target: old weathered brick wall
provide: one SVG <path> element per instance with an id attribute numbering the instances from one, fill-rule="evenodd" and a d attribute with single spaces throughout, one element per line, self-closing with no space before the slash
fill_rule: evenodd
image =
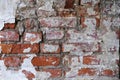
<path id="1" fill-rule="evenodd" d="M 88 0 L 15 0 L 18 1 L 15 16 L 15 23 L 5 23 L 3 27 L 0 27 L 0 42 L 1 40 L 0 47 L 0 80 L 118 80 L 119 72 L 119 50 L 120 28 L 119 30 L 120 24 L 120 1 L 118 0 Z"/>

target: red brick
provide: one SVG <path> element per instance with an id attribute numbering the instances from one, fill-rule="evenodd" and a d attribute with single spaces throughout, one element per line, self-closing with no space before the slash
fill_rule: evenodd
<path id="1" fill-rule="evenodd" d="M 31 79 L 36 77 L 35 76 L 32 72 L 24 70 L 22 70 L 22 73 L 24 73 L 26 77 L 27 78 L 29 79 L 27 80 L 33 80 Z"/>
<path id="2" fill-rule="evenodd" d="M 0 34 L 0 41 L 19 41 L 19 34 L 17 32 L 13 31 L 1 31 Z"/>
<path id="3" fill-rule="evenodd" d="M 0 44 L 1 48 L 1 52 L 4 54 L 13 54 L 26 53 L 38 53 L 40 51 L 39 46 L 40 48 L 39 44 L 32 44 L 34 45 L 28 44 Z"/>
<path id="4" fill-rule="evenodd" d="M 19 67 L 21 65 L 21 61 L 19 57 L 15 57 L 14 55 L 14 57 L 12 56 L 10 57 L 5 57 L 4 59 L 4 63 L 6 67 Z"/>
<path id="5" fill-rule="evenodd" d="M 21 44 L 12 44 L 12 49 L 10 53 L 16 54 L 21 53 Z M 7 45 L 7 44 L 6 43 L 6 45 Z"/>
<path id="6" fill-rule="evenodd" d="M 0 44 L 1 48 L 1 52 L 4 53 L 8 54 L 9 53 L 11 52 L 12 48 L 13 45 L 11 44 Z"/>
<path id="7" fill-rule="evenodd" d="M 76 18 L 74 17 L 48 17 L 50 18 L 45 18 L 39 19 L 41 26 L 46 27 L 75 27 L 76 25 Z"/>
<path id="8" fill-rule="evenodd" d="M 101 75 L 106 76 L 113 76 L 114 75 L 114 71 L 110 69 L 106 69 L 101 71 Z"/>
<path id="9" fill-rule="evenodd" d="M 42 43 L 40 46 L 41 48 L 41 52 L 44 53 L 60 53 L 60 46 L 57 44 L 46 44 Z"/>
<path id="10" fill-rule="evenodd" d="M 56 40 L 61 39 L 64 37 L 64 31 L 60 30 L 55 30 L 53 31 L 47 31 L 46 34 L 46 39 L 49 40 L 55 40 L 58 39 Z"/>
<path id="11" fill-rule="evenodd" d="M 42 39 L 42 33 L 40 32 L 26 32 L 24 35 L 24 40 L 25 42 L 29 42 L 33 44 L 34 43 L 39 43 Z"/>
<path id="12" fill-rule="evenodd" d="M 39 53 L 40 49 L 40 45 L 38 44 L 34 44 L 32 45 L 31 46 L 31 51 L 29 52 L 34 53 Z"/>
<path id="13" fill-rule="evenodd" d="M 29 44 L 21 44 L 21 53 L 38 53 L 39 51 L 39 44 L 31 44 L 33 45 Z"/>
<path id="14" fill-rule="evenodd" d="M 83 64 L 90 65 L 96 65 L 100 64 L 100 60 L 96 58 L 98 57 L 95 56 L 83 56 Z"/>
<path id="15" fill-rule="evenodd" d="M 63 76 L 62 75 L 62 70 L 60 69 L 56 69 L 52 68 L 54 69 L 50 68 L 52 69 L 43 69 L 42 71 L 48 72 L 52 75 L 50 77 L 54 78 L 59 77 Z"/>
<path id="16" fill-rule="evenodd" d="M 59 57 L 49 56 L 45 57 L 47 56 L 40 56 L 38 57 L 34 57 L 31 62 L 33 62 L 31 63 L 35 66 L 58 66 L 60 63 L 60 58 Z"/>
<path id="17" fill-rule="evenodd" d="M 92 76 L 96 75 L 96 71 L 97 73 L 96 69 L 90 68 L 82 68 L 78 71 L 78 75 L 83 76 L 85 75 Z"/>
<path id="18" fill-rule="evenodd" d="M 74 8 L 74 1 L 76 0 L 66 0 L 65 9 L 70 9 Z"/>
<path id="19" fill-rule="evenodd" d="M 5 23 L 4 26 L 4 28 L 10 29 L 14 29 L 15 27 L 15 23 Z"/>

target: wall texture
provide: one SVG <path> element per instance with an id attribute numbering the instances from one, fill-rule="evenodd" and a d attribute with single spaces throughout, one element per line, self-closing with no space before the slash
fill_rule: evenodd
<path id="1" fill-rule="evenodd" d="M 87 0 L 10 0 L 14 2 L 1 0 L 0 7 L 1 12 L 0 13 L 0 80 L 118 80 L 119 72 L 119 47 L 120 31 L 119 26 L 120 28 L 120 1 L 118 0 Z M 12 17 L 14 19 L 11 23 L 11 20 L 5 22 L 1 20 L 9 18 L 8 19 Z M 10 17 L 3 16 L 5 15 L 9 16 Z M 17 5 L 16 7 L 12 5 Z"/>

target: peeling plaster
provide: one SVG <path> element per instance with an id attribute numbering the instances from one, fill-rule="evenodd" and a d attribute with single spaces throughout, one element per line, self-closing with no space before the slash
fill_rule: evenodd
<path id="1" fill-rule="evenodd" d="M 26 48 L 28 49 L 24 49 L 23 52 L 23 53 L 27 53 L 31 51 L 31 48 Z"/>
<path id="2" fill-rule="evenodd" d="M 6 66 L 4 65 L 4 61 L 2 60 L 0 60 L 0 80 L 9 80 L 7 79 L 12 80 L 28 80 L 25 75 L 22 71 L 24 70 L 32 72 L 35 76 L 36 75 L 36 71 L 34 67 L 31 62 L 32 58 L 37 55 L 32 54 L 34 55 L 25 55 L 29 58 L 25 58 L 21 66 L 21 69 L 17 70 L 19 71 L 12 70 L 8 70 Z M 35 78 L 31 80 L 37 80 Z"/>
<path id="3" fill-rule="evenodd" d="M 15 15 L 17 7 L 18 4 L 20 0 L 0 0 L 0 30 L 2 30 L 4 26 L 4 23 L 15 23 Z"/>
<path id="4" fill-rule="evenodd" d="M 37 80 L 48 80 L 48 79 L 51 75 L 51 73 L 47 72 L 38 72 L 37 75 Z"/>
<path id="5" fill-rule="evenodd" d="M 50 52 L 53 52 L 58 50 L 59 46 L 57 45 L 53 45 L 45 44 L 44 46 L 44 50 L 46 50 Z"/>

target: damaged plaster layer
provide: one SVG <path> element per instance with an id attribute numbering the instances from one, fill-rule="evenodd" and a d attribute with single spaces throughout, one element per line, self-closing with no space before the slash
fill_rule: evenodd
<path id="1" fill-rule="evenodd" d="M 12 80 L 17 80 L 15 79 L 20 80 L 28 80 L 23 72 L 23 70 L 29 71 L 35 75 L 36 75 L 36 71 L 34 67 L 31 62 L 32 58 L 37 55 L 32 54 L 34 55 L 25 55 L 28 57 L 24 59 L 20 69 L 15 71 L 11 70 L 7 70 L 7 68 L 4 64 L 4 61 L 2 60 L 0 60 L 0 79 L 3 80 L 9 80 L 7 79 Z M 32 80 L 36 80 L 34 77 Z"/>
<path id="2" fill-rule="evenodd" d="M 86 9 L 88 10 L 87 11 L 88 15 L 95 15 L 97 13 L 93 10 L 95 9 L 91 7 Z"/>
<path id="3" fill-rule="evenodd" d="M 105 52 L 106 50 L 109 51 L 118 51 L 119 49 L 119 39 L 117 39 L 117 33 L 116 35 L 115 30 L 119 29 L 120 23 L 120 18 L 116 18 L 106 17 L 108 18 L 104 18 L 102 22 L 103 27 L 104 29 L 104 33 L 99 32 L 98 34 L 100 37 L 100 39 L 102 39 L 104 43 L 103 45 L 105 46 L 102 46 Z"/>
<path id="4" fill-rule="evenodd" d="M 52 73 L 46 72 L 38 72 L 37 75 L 37 80 L 48 80 L 50 78 L 51 74 Z"/>
<path id="5" fill-rule="evenodd" d="M 59 9 L 64 8 L 65 4 L 65 0 L 48 0 L 50 1 L 46 0 L 36 0 L 38 6 L 40 6 L 39 9 L 47 11 L 54 11 L 53 7 L 54 8 L 55 8 Z"/>
<path id="6" fill-rule="evenodd" d="M 19 3 L 19 0 L 0 0 L 0 29 L 1 31 L 4 26 L 4 23 L 15 23 L 15 15 L 18 3 Z"/>
<path id="7" fill-rule="evenodd" d="M 77 77 L 70 78 L 66 78 L 63 80 L 120 80 L 116 77 L 112 77 L 102 76 L 91 76 L 93 77 L 89 76 L 75 76 Z"/>
<path id="8" fill-rule="evenodd" d="M 60 30 L 49 30 L 47 31 L 46 32 L 46 38 L 47 40 L 58 39 L 62 39 L 64 36 L 64 31 Z"/>
<path id="9" fill-rule="evenodd" d="M 54 52 L 58 50 L 59 48 L 59 46 L 57 45 L 53 45 L 45 44 L 44 47 L 44 52 Z"/>
<path id="10" fill-rule="evenodd" d="M 41 18 L 43 19 L 39 18 L 39 20 L 41 24 L 41 26 L 46 27 L 52 28 L 53 27 L 57 28 L 58 27 L 75 27 L 76 25 L 76 17 L 50 17 L 46 18 Z"/>
<path id="11" fill-rule="evenodd" d="M 99 0 L 81 0 L 81 4 L 83 5 L 91 3 L 93 7 L 96 3 L 97 4 L 101 1 Z"/>
<path id="12" fill-rule="evenodd" d="M 40 7 L 39 6 L 39 10 L 52 11 L 54 11 L 53 7 L 52 9 L 53 3 L 54 2 L 56 1 L 54 0 L 49 0 L 51 1 L 45 0 L 43 1 L 44 5 Z"/>
<path id="13" fill-rule="evenodd" d="M 28 49 L 24 49 L 23 52 L 23 53 L 27 53 L 31 51 L 31 48 L 26 48 Z"/>
<path id="14" fill-rule="evenodd" d="M 0 46 L 0 54 L 2 51 L 2 46 Z M 1 43 L 1 42 L 0 41 L 0 43 Z"/>
<path id="15" fill-rule="evenodd" d="M 41 35 L 40 34 L 30 33 L 26 33 L 25 38 L 24 40 L 31 43 L 31 44 L 38 43 L 41 41 Z"/>

